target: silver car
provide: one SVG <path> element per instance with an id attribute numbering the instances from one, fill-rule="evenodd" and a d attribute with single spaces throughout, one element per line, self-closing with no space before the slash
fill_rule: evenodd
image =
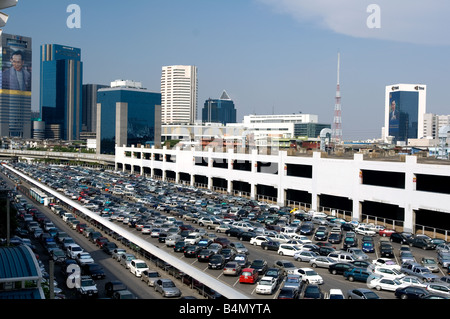
<path id="1" fill-rule="evenodd" d="M 308 262 L 312 259 L 317 258 L 319 255 L 316 253 L 312 251 L 302 251 L 295 253 L 294 256 L 293 256 L 296 261 Z"/>
<path id="2" fill-rule="evenodd" d="M 309 264 L 314 268 L 318 267 L 323 268 L 329 268 L 330 265 L 335 263 L 337 262 L 333 259 L 329 257 L 323 256 L 319 256 L 315 258 L 314 258 L 309 261 Z"/>
<path id="3" fill-rule="evenodd" d="M 176 286 L 171 279 L 159 279 L 154 283 L 155 291 L 156 291 L 162 294 L 163 297 L 180 297 L 181 295 L 181 291 Z"/>

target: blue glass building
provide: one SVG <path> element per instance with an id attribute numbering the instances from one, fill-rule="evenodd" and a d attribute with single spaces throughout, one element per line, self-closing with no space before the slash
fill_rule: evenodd
<path id="1" fill-rule="evenodd" d="M 127 87 L 111 87 L 97 90 L 97 154 L 115 154 L 115 148 L 116 144 L 121 146 L 126 145 L 159 145 L 161 138 L 161 93 L 150 92 L 144 89 L 140 89 Z"/>
<path id="2" fill-rule="evenodd" d="M 41 45 L 40 94 L 40 110 L 42 119 L 46 124 L 46 138 L 59 138 L 65 140 L 76 140 L 80 138 L 80 133 L 82 129 L 82 86 L 83 64 L 81 60 L 81 50 L 78 48 L 54 44 Z"/>
<path id="3" fill-rule="evenodd" d="M 236 123 L 236 111 L 234 103 L 225 91 L 224 91 L 219 99 L 210 99 L 206 100 L 204 106 L 202 110 L 202 122 L 205 123 L 209 122 L 216 123 L 222 123 L 224 126 L 228 123 Z"/>

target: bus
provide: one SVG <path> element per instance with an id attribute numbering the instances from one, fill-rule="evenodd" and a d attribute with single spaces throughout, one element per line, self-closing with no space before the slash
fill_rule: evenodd
<path id="1" fill-rule="evenodd" d="M 43 191 L 37 188 L 30 188 L 30 196 L 39 203 L 42 204 L 46 206 L 51 202 L 53 202 L 53 198 Z"/>

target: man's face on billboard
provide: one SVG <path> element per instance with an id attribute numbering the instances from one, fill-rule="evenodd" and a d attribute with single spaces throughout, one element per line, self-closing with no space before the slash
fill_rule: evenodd
<path id="1" fill-rule="evenodd" d="M 13 66 L 16 71 L 20 71 L 22 69 L 24 62 L 23 64 L 22 56 L 18 54 L 14 55 L 13 55 L 11 59 L 11 62 Z"/>

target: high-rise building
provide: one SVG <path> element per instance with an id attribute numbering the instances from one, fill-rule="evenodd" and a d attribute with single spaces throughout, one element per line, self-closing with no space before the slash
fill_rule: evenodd
<path id="1" fill-rule="evenodd" d="M 64 140 L 79 140 L 82 129 L 82 86 L 83 64 L 81 60 L 81 50 L 77 48 L 55 44 L 46 44 L 41 46 L 40 93 L 40 108 L 42 120 L 46 123 L 46 138 L 57 138 L 57 136 Z"/>
<path id="2" fill-rule="evenodd" d="M 97 104 L 97 93 L 98 89 L 110 87 L 108 85 L 94 84 L 84 84 L 82 92 L 82 132 L 96 132 Z"/>
<path id="3" fill-rule="evenodd" d="M 426 112 L 426 85 L 416 84 L 395 84 L 386 86 L 385 97 L 385 120 L 384 139 L 392 138 L 393 143 L 407 143 L 409 139 L 424 138 L 424 116 Z"/>
<path id="4" fill-rule="evenodd" d="M 426 113 L 425 115 L 424 113 L 424 137 L 426 138 L 437 139 L 439 138 L 439 131 L 442 127 L 449 126 L 450 124 L 450 115 L 438 115 L 430 113 Z"/>
<path id="5" fill-rule="evenodd" d="M 167 124 L 191 124 L 195 122 L 197 118 L 197 89 L 198 85 L 197 78 L 197 66 L 175 65 L 162 67 L 161 86 L 161 97 L 162 123 Z"/>
<path id="6" fill-rule="evenodd" d="M 123 81 L 116 81 L 111 83 L 111 87 L 97 90 L 97 112 L 96 145 L 98 154 L 115 154 L 115 146 L 132 145 L 160 145 L 161 137 L 161 94 L 149 91 L 142 87 L 141 82 Z"/>
<path id="7" fill-rule="evenodd" d="M 32 58 L 32 38 L 2 33 L 1 36 L 1 46 L 0 59 L 2 75 L 0 82 L 1 87 L 0 92 L 0 136 L 27 138 L 31 138 L 31 102 L 32 90 L 31 86 Z"/>
<path id="8" fill-rule="evenodd" d="M 204 106 L 202 110 L 202 122 L 204 123 L 208 122 L 213 123 L 222 123 L 224 126 L 228 123 L 236 123 L 236 112 L 235 105 L 233 101 L 228 95 L 226 91 L 224 91 L 219 99 L 209 99 L 205 101 Z"/>

